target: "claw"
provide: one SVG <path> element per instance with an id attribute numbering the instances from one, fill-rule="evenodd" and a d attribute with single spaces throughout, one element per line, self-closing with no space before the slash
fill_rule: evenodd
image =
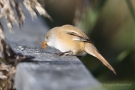
<path id="1" fill-rule="evenodd" d="M 71 56 L 72 55 L 72 51 L 69 51 L 65 52 L 57 53 L 58 56 Z"/>

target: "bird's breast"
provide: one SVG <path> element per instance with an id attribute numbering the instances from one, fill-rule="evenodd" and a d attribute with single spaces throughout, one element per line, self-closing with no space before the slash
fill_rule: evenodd
<path id="1" fill-rule="evenodd" d="M 67 47 L 68 45 L 69 44 L 65 43 L 62 41 L 57 37 L 52 37 L 47 41 L 47 45 L 51 47 L 55 48 L 61 51 L 62 52 L 70 51 L 71 50 Z"/>

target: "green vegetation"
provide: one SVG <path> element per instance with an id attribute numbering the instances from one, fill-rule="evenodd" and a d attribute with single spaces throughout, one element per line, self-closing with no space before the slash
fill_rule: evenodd
<path id="1" fill-rule="evenodd" d="M 80 23 L 79 26 L 85 30 L 89 35 L 93 41 L 94 41 L 95 45 L 99 51 L 111 64 L 115 69 L 117 73 L 117 75 L 115 75 L 110 71 L 101 63 L 95 58 L 88 56 L 83 58 L 82 61 L 86 66 L 94 75 L 101 83 L 102 81 L 102 85 L 109 90 L 134 90 L 135 86 L 135 1 L 133 0 L 95 0 L 95 2 L 92 7 L 90 6 L 87 11 L 83 16 L 83 18 Z"/>

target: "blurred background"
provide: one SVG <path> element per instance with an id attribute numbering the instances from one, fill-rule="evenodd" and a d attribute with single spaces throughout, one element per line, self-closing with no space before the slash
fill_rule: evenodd
<path id="1" fill-rule="evenodd" d="M 92 40 L 99 51 L 109 62 L 115 69 L 117 73 L 117 75 L 115 75 L 97 59 L 89 55 L 86 56 L 81 59 L 84 64 L 88 69 L 94 76 L 94 77 L 98 79 L 104 87 L 110 90 L 135 90 L 135 0 L 39 0 L 39 1 L 47 11 L 50 16 L 51 16 L 52 20 L 52 21 L 46 18 L 43 18 L 44 22 L 46 22 L 50 28 L 52 28 L 56 26 L 60 26 L 66 24 L 71 24 L 76 26 L 80 28 L 86 32 Z"/>

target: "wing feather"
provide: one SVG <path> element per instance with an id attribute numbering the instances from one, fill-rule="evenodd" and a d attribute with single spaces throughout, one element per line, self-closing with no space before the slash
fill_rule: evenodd
<path id="1" fill-rule="evenodd" d="M 67 31 L 67 34 L 72 35 L 77 37 L 73 38 L 73 40 L 84 42 L 87 42 L 92 43 L 92 42 L 89 38 L 81 36 L 79 33 L 72 31 Z"/>

